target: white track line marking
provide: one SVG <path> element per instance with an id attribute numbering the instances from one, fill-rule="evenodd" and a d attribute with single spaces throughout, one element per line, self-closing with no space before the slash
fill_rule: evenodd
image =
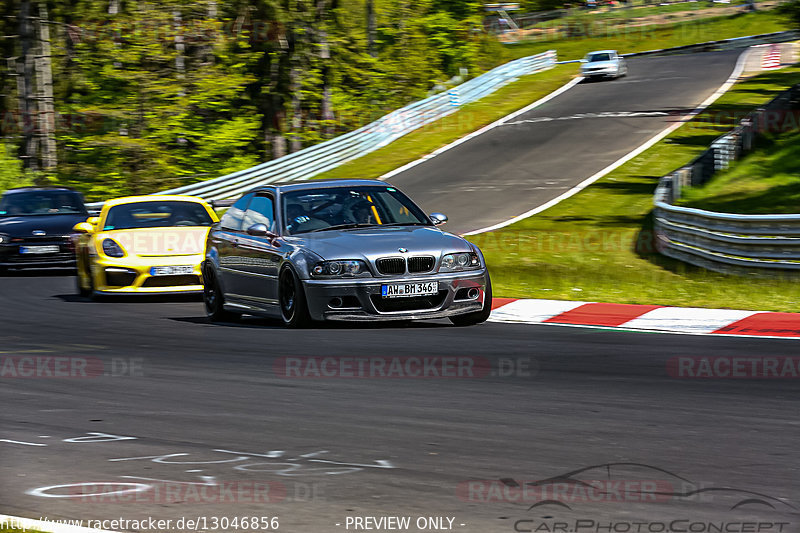
<path id="1" fill-rule="evenodd" d="M 575 78 L 553 92 L 527 106 L 504 117 L 486 126 L 436 150 L 416 160 L 406 164 L 383 175 L 378 178 L 380 180 L 386 180 L 409 169 L 433 158 L 467 141 L 501 125 L 507 121 L 512 119 L 532 109 L 541 105 L 565 92 L 581 81 L 581 78 Z"/>
<path id="2" fill-rule="evenodd" d="M 551 200 L 526 212 L 500 223 L 462 234 L 466 236 L 497 230 L 539 213 L 576 194 L 609 173 L 642 153 L 653 146 L 692 118 L 700 113 L 732 87 L 740 77 L 744 68 L 746 58 L 750 50 L 746 49 L 739 57 L 733 72 L 725 83 L 695 109 L 675 123 L 669 126 L 637 148 L 621 158 L 562 194 Z"/>
<path id="3" fill-rule="evenodd" d="M 24 445 L 31 446 L 40 446 L 44 447 L 48 446 L 46 444 L 34 443 L 4 439 L 0 439 L 0 442 L 4 442 L 7 443 Z"/>

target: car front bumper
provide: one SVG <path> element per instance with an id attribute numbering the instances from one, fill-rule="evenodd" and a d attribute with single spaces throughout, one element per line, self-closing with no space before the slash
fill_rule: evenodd
<path id="1" fill-rule="evenodd" d="M 619 70 L 605 69 L 604 70 L 590 71 L 582 71 L 581 76 L 585 78 L 608 78 L 615 77 L 619 76 Z"/>
<path id="2" fill-rule="evenodd" d="M 193 255 L 189 256 L 172 256 L 145 258 L 137 258 L 133 260 L 103 258 L 92 261 L 92 274 L 96 293 L 107 294 L 173 294 L 202 293 L 203 289 L 201 267 L 202 255 Z M 151 268 L 164 266 L 192 266 L 192 274 L 160 275 L 152 275 Z"/>
<path id="3" fill-rule="evenodd" d="M 488 277 L 486 270 L 443 274 L 419 275 L 411 277 L 397 277 L 325 280 L 304 280 L 303 285 L 311 318 L 316 320 L 365 321 L 382 321 L 441 318 L 479 311 L 483 308 L 486 295 L 485 291 Z M 397 283 L 418 283 L 423 282 L 438 282 L 438 295 L 424 296 L 385 298 L 381 295 L 382 285 Z"/>
<path id="4" fill-rule="evenodd" d="M 4 267 L 27 268 L 75 267 L 75 255 L 73 250 L 65 239 L 60 240 L 50 240 L 44 241 L 4 244 L 0 245 L 0 266 Z M 38 246 L 58 246 L 58 252 L 41 254 L 27 253 L 21 253 L 21 247 L 35 247 Z"/>

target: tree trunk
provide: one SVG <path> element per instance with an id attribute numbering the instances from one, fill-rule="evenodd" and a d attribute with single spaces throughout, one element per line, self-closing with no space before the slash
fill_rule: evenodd
<path id="1" fill-rule="evenodd" d="M 330 73 L 330 49 L 327 37 L 326 24 L 328 0 L 316 0 L 316 5 L 315 28 L 314 34 L 316 38 L 319 58 L 322 64 L 322 91 L 321 112 L 323 124 L 322 130 L 325 137 L 329 137 L 333 135 L 334 129 L 334 117 L 331 100 Z"/>
<path id="2" fill-rule="evenodd" d="M 367 29 L 367 42 L 369 54 L 373 57 L 377 57 L 377 51 L 375 46 L 376 28 L 376 16 L 374 6 L 374 0 L 367 0 L 366 5 Z"/>
<path id="3" fill-rule="evenodd" d="M 38 98 L 40 108 L 38 124 L 41 138 L 42 166 L 44 170 L 54 170 L 57 165 L 57 157 L 55 137 L 55 124 L 56 120 L 53 96 L 52 63 L 49 29 L 47 22 L 48 16 L 45 2 L 39 2 L 39 19 L 37 23 L 39 40 L 39 53 L 36 62 L 36 74 Z"/>
<path id="4" fill-rule="evenodd" d="M 32 51 L 34 47 L 33 39 L 33 26 L 31 22 L 31 5 L 30 0 L 22 0 L 20 4 L 19 27 L 19 32 L 21 47 L 21 56 L 17 63 L 18 79 L 18 94 L 21 119 L 23 125 L 22 132 L 23 139 L 22 148 L 22 158 L 25 169 L 32 170 L 38 170 L 38 140 L 36 134 L 36 104 L 33 93 L 34 59 Z"/>
<path id="5" fill-rule="evenodd" d="M 302 148 L 302 140 L 300 134 L 302 127 L 302 112 L 300 96 L 300 74 L 298 61 L 293 59 L 289 76 L 290 80 L 289 84 L 289 88 L 291 95 L 291 109 L 292 113 L 291 120 L 291 127 L 289 143 L 289 152 L 296 152 Z"/>

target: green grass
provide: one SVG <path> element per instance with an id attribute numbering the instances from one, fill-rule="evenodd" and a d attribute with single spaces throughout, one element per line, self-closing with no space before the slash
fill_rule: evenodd
<path id="1" fill-rule="evenodd" d="M 492 276 L 496 296 L 542 298 L 628 303 L 792 311 L 800 311 L 800 285 L 796 280 L 764 279 L 746 279 L 714 273 L 666 258 L 654 251 L 651 227 L 652 196 L 659 177 L 687 163 L 705 149 L 714 138 L 731 127 L 735 118 L 769 100 L 778 92 L 800 81 L 800 66 L 764 74 L 737 84 L 697 119 L 685 125 L 656 145 L 576 195 L 539 214 L 498 231 L 469 237 L 484 250 Z"/>
<path id="2" fill-rule="evenodd" d="M 703 42 L 787 30 L 791 28 L 787 19 L 773 10 L 727 16 L 706 18 L 663 26 L 654 25 L 641 27 L 621 28 L 598 24 L 589 27 L 589 35 L 585 37 L 567 38 L 555 40 L 533 40 L 507 45 L 507 51 L 511 59 L 536 54 L 549 49 L 556 49 L 560 60 L 579 59 L 591 51 L 602 49 L 614 49 L 624 53 L 681 46 Z"/>
<path id="3" fill-rule="evenodd" d="M 789 122 L 793 122 L 792 131 L 777 135 L 760 138 L 754 151 L 733 164 L 725 171 L 718 173 L 705 186 L 684 189 L 679 205 L 721 212 L 750 214 L 791 213 L 800 213 L 800 134 L 797 127 L 797 114 L 789 114 L 785 116 Z"/>

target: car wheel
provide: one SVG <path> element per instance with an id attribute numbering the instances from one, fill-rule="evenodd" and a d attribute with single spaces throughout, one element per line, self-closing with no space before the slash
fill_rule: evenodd
<path id="1" fill-rule="evenodd" d="M 76 287 L 78 295 L 82 297 L 89 298 L 93 298 L 94 294 L 94 282 L 90 268 L 86 273 L 86 277 L 89 279 L 88 288 L 84 288 L 81 278 L 81 271 L 82 269 L 80 264 L 76 264 Z M 88 268 L 88 264 L 84 265 Z"/>
<path id="2" fill-rule="evenodd" d="M 285 267 L 281 273 L 279 280 L 279 300 L 281 311 L 281 316 L 285 326 L 291 328 L 300 328 L 309 325 L 310 321 L 307 304 L 301 282 L 293 269 L 289 267 Z"/>
<path id="3" fill-rule="evenodd" d="M 206 267 L 203 272 L 204 289 L 203 290 L 203 298 L 207 316 L 212 322 L 236 321 L 241 316 L 238 314 L 224 310 L 224 298 L 218 278 L 214 270 L 210 267 Z"/>
<path id="4" fill-rule="evenodd" d="M 481 310 L 466 314 L 449 317 L 451 322 L 458 327 L 470 326 L 485 322 L 489 317 L 491 313 L 492 301 L 492 290 L 491 281 L 487 271 L 487 283 L 485 293 L 484 305 Z"/>

